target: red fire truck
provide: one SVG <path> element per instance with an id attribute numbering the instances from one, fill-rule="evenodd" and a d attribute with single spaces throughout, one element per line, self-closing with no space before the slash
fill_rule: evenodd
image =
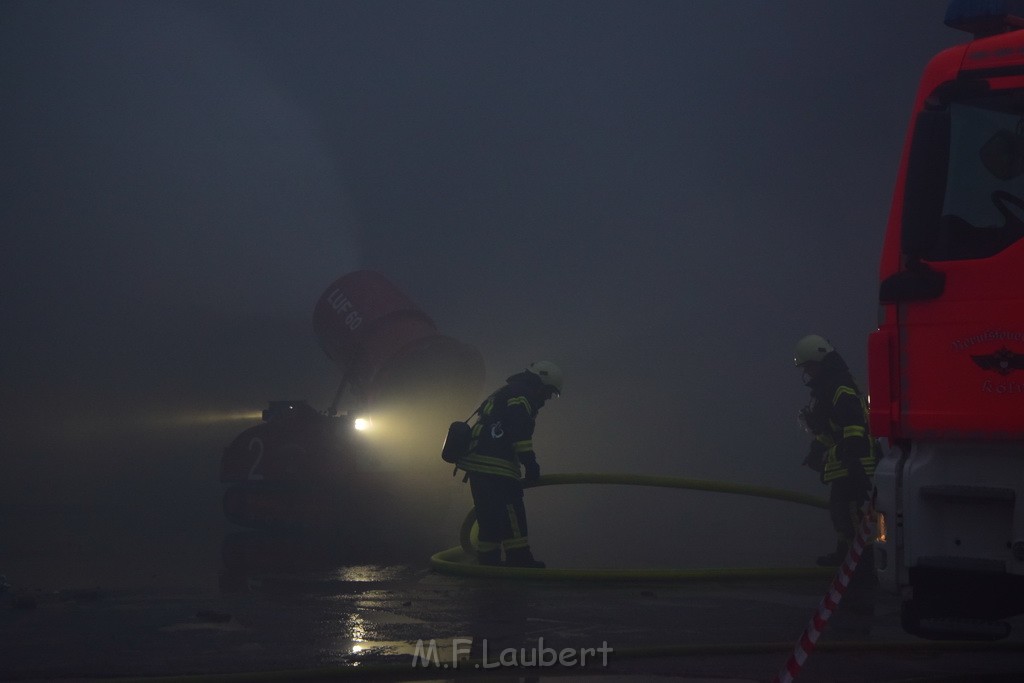
<path id="1" fill-rule="evenodd" d="M 888 440 L 889 451 L 876 472 L 878 524 L 875 557 L 880 584 L 901 596 L 903 629 L 923 637 L 997 639 L 1009 634 L 1008 616 L 1024 613 L 1024 238 L 1024 29 L 1024 1 L 954 0 L 947 9 L 946 25 L 972 33 L 972 40 L 939 53 L 926 67 L 918 91 L 895 190 L 880 264 L 879 327 L 869 338 L 870 423 L 874 435 Z"/>

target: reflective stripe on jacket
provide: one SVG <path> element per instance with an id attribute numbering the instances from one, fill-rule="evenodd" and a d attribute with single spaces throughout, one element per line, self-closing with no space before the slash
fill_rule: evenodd
<path id="1" fill-rule="evenodd" d="M 536 411 L 528 398 L 529 388 L 519 383 L 510 383 L 493 394 L 485 401 L 480 411 L 480 417 L 474 426 L 468 455 L 458 461 L 458 467 L 468 472 L 482 473 L 519 479 L 521 475 L 520 455 L 529 453 L 532 458 L 532 437 L 535 426 Z"/>
<path id="2" fill-rule="evenodd" d="M 841 385 L 835 391 L 832 397 L 832 409 L 829 414 L 827 433 L 817 435 L 816 439 L 827 447 L 821 481 L 826 483 L 848 476 L 851 470 L 861 469 L 868 477 L 873 476 L 877 462 L 877 446 L 875 440 L 871 438 L 867 428 L 867 408 L 865 400 L 851 386 Z"/>

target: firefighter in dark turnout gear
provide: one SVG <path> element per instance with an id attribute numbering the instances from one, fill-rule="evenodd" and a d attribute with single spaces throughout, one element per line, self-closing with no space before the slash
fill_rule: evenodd
<path id="1" fill-rule="evenodd" d="M 868 431 L 866 403 L 851 375 L 846 363 L 826 339 L 818 335 L 810 335 L 797 342 L 793 363 L 804 371 L 805 383 L 811 390 L 811 402 L 801 412 L 801 418 L 807 429 L 814 437 L 804 464 L 819 473 L 822 482 L 831 486 L 829 500 L 831 521 L 839 537 L 835 551 L 818 558 L 818 565 L 837 566 L 842 563 L 860 522 L 861 507 L 871 493 L 873 476 L 878 456 L 876 443 Z M 862 556 L 869 559 L 870 551 Z"/>
<path id="2" fill-rule="evenodd" d="M 520 472 L 522 466 L 527 480 L 534 481 L 540 477 L 540 469 L 533 450 L 532 439 L 537 413 L 549 398 L 560 394 L 562 386 L 562 373 L 554 364 L 547 361 L 531 363 L 527 369 L 508 378 L 506 385 L 493 393 L 481 406 L 478 420 L 474 426 L 468 454 L 458 461 L 458 468 L 467 471 L 479 525 L 478 558 L 482 565 L 499 565 L 504 550 L 506 566 L 543 568 L 544 564 L 534 559 L 529 545 L 527 523 Z"/>

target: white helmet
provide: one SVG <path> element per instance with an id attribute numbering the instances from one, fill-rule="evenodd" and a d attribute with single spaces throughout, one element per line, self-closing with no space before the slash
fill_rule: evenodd
<path id="1" fill-rule="evenodd" d="M 819 335 L 808 335 L 799 340 L 794 351 L 794 365 L 798 367 L 802 366 L 809 362 L 821 362 L 828 353 L 832 352 L 834 348 L 827 339 Z"/>
<path id="2" fill-rule="evenodd" d="M 553 390 L 556 395 L 560 395 L 563 383 L 563 374 L 559 367 L 550 361 L 537 361 L 530 364 L 526 370 L 531 373 L 541 378 L 543 385 Z"/>

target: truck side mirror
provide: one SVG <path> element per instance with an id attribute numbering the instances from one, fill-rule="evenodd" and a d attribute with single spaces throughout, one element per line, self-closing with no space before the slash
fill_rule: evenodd
<path id="1" fill-rule="evenodd" d="M 918 259 L 926 255 L 935 245 L 945 197 L 949 158 L 950 116 L 948 108 L 937 110 L 925 110 L 918 115 L 911 142 L 905 182 L 902 216 L 901 251 L 912 259 Z"/>
<path id="2" fill-rule="evenodd" d="M 879 303 L 885 304 L 912 301 L 923 301 L 935 299 L 941 297 L 944 291 L 946 279 L 945 273 L 935 270 L 920 260 L 911 260 L 905 269 L 890 276 L 881 282 L 879 293 Z"/>

